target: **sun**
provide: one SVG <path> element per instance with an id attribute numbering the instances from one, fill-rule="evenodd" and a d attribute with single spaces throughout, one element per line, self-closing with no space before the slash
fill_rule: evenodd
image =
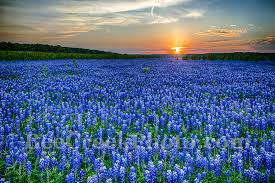
<path id="1" fill-rule="evenodd" d="M 175 54 L 181 54 L 182 53 L 182 49 L 185 47 L 172 47 L 171 49 L 173 50 Z"/>

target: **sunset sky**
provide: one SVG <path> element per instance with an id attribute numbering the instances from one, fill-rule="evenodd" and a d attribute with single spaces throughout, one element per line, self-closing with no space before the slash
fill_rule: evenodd
<path id="1" fill-rule="evenodd" d="M 187 53 L 226 52 L 245 51 L 275 52 L 275 0 L 269 0 L 156 0 L 55 0 L 1 0 L 0 5 L 0 41 L 5 41 L 25 43 L 37 43 L 96 49 L 124 53 L 153 54 L 151 53 L 170 53 L 172 47 L 183 47 L 182 52 Z"/>

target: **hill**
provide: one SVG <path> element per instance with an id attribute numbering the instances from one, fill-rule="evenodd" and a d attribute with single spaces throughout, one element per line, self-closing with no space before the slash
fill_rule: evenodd
<path id="1" fill-rule="evenodd" d="M 26 51 L 41 52 L 45 52 L 64 53 L 80 53 L 97 54 L 101 54 L 112 53 L 110 52 L 101 51 L 97 50 L 93 50 L 81 48 L 63 47 L 59 45 L 53 46 L 54 45 L 40 44 L 24 44 L 18 43 L 4 42 L 0 42 L 0 50 L 3 51 Z"/>
<path id="2" fill-rule="evenodd" d="M 64 59 L 125 59 L 148 58 L 157 58 L 160 56 L 152 55 L 135 55 L 121 54 L 110 52 L 80 48 L 63 47 L 59 45 L 55 46 L 51 45 L 39 44 L 25 44 L 5 42 L 0 42 L 0 60 L 41 60 Z"/>

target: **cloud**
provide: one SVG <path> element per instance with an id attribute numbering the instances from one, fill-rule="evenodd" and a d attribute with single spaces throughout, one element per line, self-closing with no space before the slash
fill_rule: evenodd
<path id="1" fill-rule="evenodd" d="M 108 25 L 108 26 L 112 25 L 119 26 L 123 26 L 131 24 L 135 24 L 140 23 L 140 21 L 141 17 L 136 15 L 122 14 L 117 14 L 111 15 L 113 14 L 102 16 L 88 16 L 90 15 L 85 16 L 76 14 L 70 14 L 72 15 L 67 15 L 59 20 L 61 21 L 59 22 L 67 22 L 67 24 L 72 24 L 80 22 L 84 25 L 97 27 L 100 26 L 104 26 Z"/>
<path id="2" fill-rule="evenodd" d="M 24 25 L 10 24 L 0 24 L 0 31 L 3 32 L 19 32 L 17 31 L 24 32 L 30 32 L 35 31 L 35 29 L 29 26 Z"/>
<path id="3" fill-rule="evenodd" d="M 229 39 L 211 39 L 206 41 L 206 42 L 211 43 L 218 43 L 225 42 L 229 42 L 237 40 L 238 39 L 227 38 Z"/>
<path id="4" fill-rule="evenodd" d="M 156 16 L 151 20 L 148 21 L 148 24 L 163 24 L 176 22 L 180 19 L 176 17 L 167 17 L 159 16 L 160 15 Z"/>
<path id="5" fill-rule="evenodd" d="M 147 0 L 138 0 L 134 1 L 128 0 L 115 0 L 113 1 L 109 0 L 93 1 L 93 2 L 82 0 L 84 1 L 76 1 L 79 3 L 75 4 L 75 1 L 69 1 L 68 5 L 57 5 L 53 8 L 58 12 L 65 15 L 69 14 L 77 16 L 84 18 L 88 17 L 95 25 L 115 25 L 144 24 L 160 24 L 177 22 L 182 18 L 198 18 L 203 16 L 204 11 L 200 10 L 185 10 L 178 7 L 178 6 L 193 0 L 157 0 L 153 1 Z M 99 17 L 103 23 L 98 22 L 94 21 L 93 17 Z M 152 9 L 159 11 L 154 12 L 154 16 L 152 16 Z M 85 13 L 84 17 L 83 16 L 83 11 Z"/>
<path id="6" fill-rule="evenodd" d="M 136 1 L 128 0 L 104 0 L 86 1 L 82 0 L 84 1 L 66 1 L 66 5 L 62 4 L 55 5 L 54 7 L 57 11 L 65 13 L 76 13 L 87 12 L 92 15 L 92 14 L 103 15 L 103 14 L 118 13 L 125 12 L 142 10 L 143 9 L 148 9 L 150 12 L 152 7 L 159 8 L 172 6 L 190 1 L 191 0 L 161 0 L 157 1 L 157 0 L 155 2 L 151 0 L 134 0 Z"/>
<path id="7" fill-rule="evenodd" d="M 251 41 L 251 43 L 250 43 L 252 47 L 253 48 L 257 50 L 258 51 L 275 52 L 275 36 L 267 36 L 267 37 Z"/>
<path id="8" fill-rule="evenodd" d="M 200 18 L 204 16 L 205 11 L 201 10 L 192 10 L 188 12 L 184 17 L 189 18 Z"/>
<path id="9" fill-rule="evenodd" d="M 233 26 L 221 28 L 214 26 L 212 26 L 209 30 L 196 33 L 197 35 L 204 36 L 213 36 L 230 37 L 239 37 L 243 34 L 247 33 L 249 31 L 245 28 L 239 28 L 235 26 L 231 27 Z"/>
<path id="10" fill-rule="evenodd" d="M 186 18 L 199 18 L 204 16 L 205 11 L 187 8 L 193 0 L 155 0 L 153 3 L 153 0 L 95 0 L 91 1 L 85 0 L 46 0 L 48 1 L 40 0 L 33 1 L 29 0 L 23 0 L 19 1 L 15 0 L 5 1 L 0 5 L 1 10 L 5 10 L 4 18 L 5 22 L 0 22 L 2 26 L 11 24 L 19 26 L 15 29 L 6 27 L 7 28 L 0 27 L 0 32 L 12 32 L 26 34 L 32 33 L 41 35 L 49 39 L 56 39 L 57 36 L 60 39 L 75 36 L 83 33 L 102 29 L 106 26 L 125 26 L 137 24 L 149 25 L 154 24 L 163 24 L 174 23 Z M 154 5 L 154 16 L 151 16 L 151 10 Z M 27 31 L 25 27 L 31 28 Z"/>

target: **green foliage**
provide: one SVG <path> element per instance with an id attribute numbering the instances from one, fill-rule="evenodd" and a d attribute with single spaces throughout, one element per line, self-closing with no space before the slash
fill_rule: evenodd
<path id="1" fill-rule="evenodd" d="M 75 68 L 78 68 L 79 66 L 76 60 L 73 60 L 73 64 Z"/>
<path id="2" fill-rule="evenodd" d="M 46 77 L 48 76 L 48 67 L 45 65 L 43 65 L 43 72 L 42 70 L 44 77 Z"/>

